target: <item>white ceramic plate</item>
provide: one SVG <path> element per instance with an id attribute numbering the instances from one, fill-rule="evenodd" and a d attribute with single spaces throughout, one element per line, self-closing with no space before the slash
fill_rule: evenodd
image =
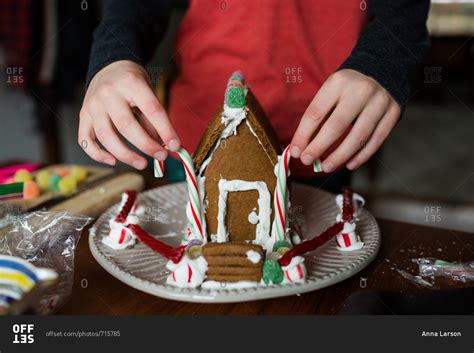
<path id="1" fill-rule="evenodd" d="M 141 243 L 137 243 L 133 248 L 117 251 L 113 250 L 102 244 L 101 239 L 109 233 L 108 221 L 117 214 L 118 204 L 105 211 L 97 221 L 91 231 L 89 241 L 90 248 L 94 257 L 103 268 L 119 280 L 139 290 L 164 298 L 182 301 L 208 303 L 224 303 L 257 300 L 298 294 L 320 289 L 345 280 L 360 271 L 374 259 L 380 246 L 380 231 L 375 219 L 368 211 L 362 209 L 357 226 L 357 231 L 365 245 L 361 250 L 350 252 L 342 252 L 337 249 L 333 239 L 322 247 L 305 255 L 308 278 L 306 283 L 263 286 L 259 285 L 250 288 L 188 289 L 176 288 L 165 283 L 169 272 L 165 266 L 168 261 Z M 141 224 L 151 234 L 160 234 L 159 239 L 173 246 L 177 246 L 182 238 L 186 224 L 185 207 L 187 196 L 185 183 L 177 183 L 147 191 L 139 195 L 139 201 L 148 208 Z M 293 183 L 292 188 L 292 217 L 302 218 L 303 230 L 302 238 L 315 236 L 332 224 L 333 224 L 338 210 L 334 200 L 334 195 L 308 186 Z"/>

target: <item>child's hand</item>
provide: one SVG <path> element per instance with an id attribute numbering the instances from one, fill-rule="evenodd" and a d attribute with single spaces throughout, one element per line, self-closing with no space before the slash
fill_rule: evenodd
<path id="1" fill-rule="evenodd" d="M 80 112 L 80 120 L 78 138 L 79 144 L 90 157 L 99 162 L 115 165 L 117 159 L 138 169 L 144 169 L 147 164 L 147 160 L 127 147 L 120 135 L 147 155 L 162 160 L 166 158 L 167 152 L 158 141 L 158 135 L 171 151 L 176 151 L 180 145 L 179 139 L 165 111 L 156 98 L 150 85 L 147 73 L 142 67 L 130 61 L 118 61 L 107 66 L 97 73 L 91 81 Z M 132 113 L 133 108 L 138 108 L 142 114 L 139 122 Z M 104 149 L 98 144 L 96 140 L 100 142 Z"/>
<path id="2" fill-rule="evenodd" d="M 296 131 L 292 141 L 291 155 L 296 158 L 300 157 L 303 164 L 309 165 L 324 154 L 347 130 L 354 121 L 353 126 L 337 148 L 326 157 L 323 162 L 323 170 L 328 173 L 345 164 L 348 169 L 355 169 L 367 161 L 378 149 L 387 137 L 400 117 L 400 107 L 387 91 L 373 79 L 353 70 L 345 69 L 332 74 L 322 86 L 305 112 Z"/>

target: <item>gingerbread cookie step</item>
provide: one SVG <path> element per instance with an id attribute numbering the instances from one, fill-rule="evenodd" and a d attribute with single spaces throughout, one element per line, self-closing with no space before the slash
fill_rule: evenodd
<path id="1" fill-rule="evenodd" d="M 234 242 L 227 242 L 223 243 L 209 243 L 202 247 L 202 253 L 204 257 L 211 256 L 221 256 L 232 255 L 243 256 L 247 257 L 249 250 L 258 253 L 263 259 L 263 248 L 259 245 L 254 244 L 250 243 Z"/>
<path id="2" fill-rule="evenodd" d="M 209 267 L 208 270 L 207 274 L 208 276 L 217 275 L 233 275 L 231 276 L 239 275 L 252 276 L 261 274 L 262 269 L 260 268 L 262 267 L 239 267 L 219 266 L 215 266 L 213 267 Z"/>
<path id="3" fill-rule="evenodd" d="M 241 267 L 258 268 L 262 268 L 262 261 L 254 263 L 249 260 L 247 256 L 243 256 L 231 255 L 229 256 L 225 255 L 216 255 L 212 256 L 206 256 L 205 258 L 207 262 L 209 267 L 219 266 L 220 267 Z"/>

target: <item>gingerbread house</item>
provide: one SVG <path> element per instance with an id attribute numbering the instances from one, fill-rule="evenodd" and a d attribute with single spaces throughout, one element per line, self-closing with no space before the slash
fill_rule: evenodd
<path id="1" fill-rule="evenodd" d="M 138 225 L 140 209 L 135 203 L 136 193 L 125 194 L 118 216 L 110 221 L 110 234 L 102 240 L 105 245 L 118 250 L 133 246 L 137 239 L 169 260 L 166 266 L 170 273 L 166 281 L 170 285 L 189 288 L 222 288 L 222 283 L 235 283 L 236 287 L 247 285 L 274 285 L 305 282 L 306 272 L 303 254 L 314 250 L 336 236 L 337 247 L 345 251 L 359 250 L 363 244 L 357 236 L 353 222 L 352 192 L 347 190 L 339 198 L 338 205 L 341 211 L 336 223 L 312 239 L 301 242 L 297 228 L 288 218 L 289 204 L 288 180 L 290 160 L 289 145 L 282 152 L 273 130 L 256 98 L 245 84 L 242 73 L 234 71 L 228 82 L 223 106 L 210 123 L 192 158 L 183 147 L 176 152 L 185 167 L 187 191 L 189 198 L 186 206 L 187 224 L 182 244 L 175 248 L 153 237 Z M 155 160 L 154 165 L 155 177 L 164 176 L 163 161 Z M 321 163 L 318 159 L 312 168 L 316 172 L 321 172 Z"/>
<path id="2" fill-rule="evenodd" d="M 275 169 L 281 150 L 275 134 L 260 105 L 256 98 L 245 84 L 241 72 L 234 72 L 230 78 L 226 90 L 224 106 L 215 116 L 208 127 L 194 154 L 194 163 L 202 194 L 207 236 L 209 241 L 220 243 L 227 242 L 250 242 L 264 246 L 270 240 L 273 217 L 273 200 L 276 181 Z"/>

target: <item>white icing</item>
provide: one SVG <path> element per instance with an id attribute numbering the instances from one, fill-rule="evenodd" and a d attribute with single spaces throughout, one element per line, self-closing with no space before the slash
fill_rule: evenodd
<path id="1" fill-rule="evenodd" d="M 117 223 L 114 218 L 109 221 L 110 231 L 108 235 L 102 238 L 102 243 L 107 246 L 115 250 L 122 250 L 126 248 L 134 245 L 136 241 L 136 237 L 131 230 L 126 227 L 127 223 Z M 123 237 L 121 236 L 123 232 Z"/>
<path id="2" fill-rule="evenodd" d="M 265 152 L 270 161 L 273 163 L 271 158 L 267 151 L 267 150 L 259 138 L 257 134 L 256 134 L 248 120 L 246 120 L 246 124 L 248 127 L 250 131 L 255 137 L 259 143 L 262 147 L 262 148 Z"/>
<path id="3" fill-rule="evenodd" d="M 259 263 L 261 261 L 261 257 L 260 253 L 257 252 L 253 250 L 250 250 L 246 252 L 247 258 L 249 261 L 255 264 Z"/>
<path id="4" fill-rule="evenodd" d="M 252 182 L 240 180 L 229 180 L 221 179 L 218 184 L 219 191 L 218 202 L 218 210 L 217 221 L 218 221 L 216 238 L 218 242 L 224 242 L 228 241 L 228 232 L 225 224 L 225 220 L 227 205 L 227 197 L 229 192 L 255 190 L 259 192 L 258 205 L 259 210 L 258 217 L 258 222 L 256 226 L 256 235 L 254 243 L 264 245 L 268 242 L 269 238 L 270 227 L 271 207 L 270 208 L 271 199 L 270 194 L 266 185 L 263 181 L 256 181 Z"/>
<path id="5" fill-rule="evenodd" d="M 247 112 L 245 108 L 230 108 L 224 104 L 224 110 L 221 117 L 221 121 L 225 126 L 221 134 L 217 140 L 213 149 L 209 154 L 209 155 L 202 163 L 199 170 L 198 175 L 202 176 L 206 168 L 210 162 L 213 154 L 220 145 L 221 141 L 232 135 L 237 135 L 237 128 L 240 124 L 246 117 Z"/>
<path id="6" fill-rule="evenodd" d="M 189 257 L 186 253 L 178 264 L 176 264 L 170 260 L 166 266 L 171 272 L 167 279 L 167 283 L 171 285 L 183 288 L 195 288 L 201 285 L 205 278 L 208 267 L 207 261 L 201 256 L 194 259 L 189 258 Z"/>
<path id="7" fill-rule="evenodd" d="M 286 266 L 281 266 L 284 273 L 284 278 L 283 283 L 299 283 L 304 282 L 307 276 L 306 268 L 304 264 L 304 258 L 300 256 L 296 256 L 292 258 L 290 263 Z"/>
<path id="8" fill-rule="evenodd" d="M 133 224 L 139 224 L 139 217 L 145 213 L 145 207 L 135 202 L 131 210 L 124 223 L 115 222 L 115 217 L 109 221 L 110 231 L 108 235 L 102 238 L 102 243 L 107 246 L 115 250 L 122 250 L 128 247 L 133 246 L 136 242 L 136 237 L 133 233 L 126 225 Z M 128 198 L 127 194 L 123 192 L 119 210 L 121 210 L 125 204 Z"/>
<path id="9" fill-rule="evenodd" d="M 250 214 L 249 212 L 248 219 L 249 223 L 253 224 L 257 224 L 259 219 L 257 214 L 254 209 Z"/>
<path id="10" fill-rule="evenodd" d="M 293 236 L 292 234 L 291 241 L 292 239 L 292 244 L 297 245 L 301 243 L 301 238 L 298 234 L 294 234 Z"/>
<path id="11" fill-rule="evenodd" d="M 240 124 L 246 117 L 246 111 L 245 107 L 241 108 L 234 108 L 228 107 L 225 103 L 224 106 L 223 112 L 221 118 L 221 122 L 227 127 L 225 128 L 230 128 L 231 133 L 235 135 L 237 132 L 237 128 Z"/>

